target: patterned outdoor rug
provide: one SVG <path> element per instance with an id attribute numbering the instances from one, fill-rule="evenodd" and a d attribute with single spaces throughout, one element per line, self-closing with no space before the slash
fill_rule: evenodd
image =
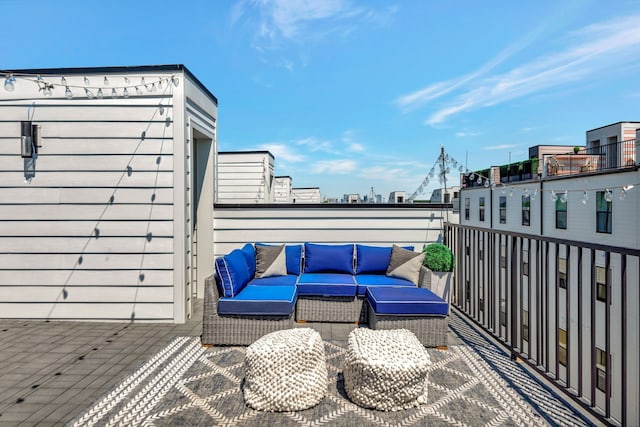
<path id="1" fill-rule="evenodd" d="M 364 409 L 350 402 L 344 391 L 342 373 L 345 343 L 325 342 L 330 381 L 328 394 L 318 406 L 304 411 L 285 413 L 267 413 L 253 410 L 245 406 L 241 387 L 245 347 L 202 348 L 197 337 L 178 337 L 78 418 L 69 425 L 76 426 L 108 425 L 181 426 L 209 426 L 213 425 L 244 426 L 272 425 L 285 426 L 339 425 L 344 426 L 367 425 L 385 426 L 406 425 L 527 425 L 588 425 L 587 421 L 562 402 L 548 389 L 536 381 L 500 349 L 480 335 L 457 315 L 452 314 L 450 326 L 466 345 L 451 345 L 447 351 L 427 349 L 432 361 L 429 373 L 428 403 L 409 410 L 388 412 Z"/>

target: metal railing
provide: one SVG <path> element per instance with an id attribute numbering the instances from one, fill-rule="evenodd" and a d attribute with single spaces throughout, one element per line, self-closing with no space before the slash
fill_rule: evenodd
<path id="1" fill-rule="evenodd" d="M 543 157 L 544 170 L 542 175 L 551 176 L 559 176 L 583 174 L 630 167 L 634 167 L 636 163 L 636 140 L 628 140 L 602 145 L 594 146 L 568 153 L 545 155 Z"/>
<path id="2" fill-rule="evenodd" d="M 567 240 L 453 224 L 445 224 L 445 240 L 456 256 L 452 303 L 475 323 L 499 340 L 512 354 L 552 382 L 576 402 L 606 423 L 637 426 L 640 422 L 637 398 L 640 388 L 640 363 L 636 353 L 640 292 L 638 288 L 640 273 L 640 250 Z"/>

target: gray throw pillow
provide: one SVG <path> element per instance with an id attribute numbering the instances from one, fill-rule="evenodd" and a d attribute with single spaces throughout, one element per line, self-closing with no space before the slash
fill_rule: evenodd
<path id="1" fill-rule="evenodd" d="M 408 280 L 417 285 L 419 278 L 420 270 L 426 253 L 420 252 L 416 252 L 404 249 L 396 245 L 393 245 L 389 265 L 386 272 L 386 275 L 392 277 L 396 277 Z"/>
<path id="2" fill-rule="evenodd" d="M 270 246 L 256 245 L 256 269 L 255 278 L 264 278 L 274 276 L 282 276 L 287 275 L 285 246 Z"/>

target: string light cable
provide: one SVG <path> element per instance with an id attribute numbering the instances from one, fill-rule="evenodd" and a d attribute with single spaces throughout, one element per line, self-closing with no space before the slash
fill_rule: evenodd
<path id="1" fill-rule="evenodd" d="M 19 81 L 29 82 L 35 84 L 45 97 L 51 97 L 57 88 L 64 90 L 64 96 L 69 99 L 79 96 L 72 91 L 77 90 L 87 98 L 91 99 L 95 98 L 100 99 L 106 96 L 127 98 L 133 95 L 142 96 L 145 92 L 150 93 L 161 91 L 171 84 L 176 88 L 179 84 L 179 80 L 176 74 L 150 79 L 146 76 L 137 77 L 109 75 L 102 78 L 97 76 L 84 76 L 82 84 L 69 82 L 64 75 L 48 75 L 46 79 L 40 74 L 15 73 L 10 71 L 2 70 L 0 75 L 4 76 L 4 87 L 7 92 L 13 92 Z M 116 81 L 125 83 L 113 85 Z"/>

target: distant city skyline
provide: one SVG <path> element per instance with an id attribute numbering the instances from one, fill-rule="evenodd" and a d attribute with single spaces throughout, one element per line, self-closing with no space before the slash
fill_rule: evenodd
<path id="1" fill-rule="evenodd" d="M 220 151 L 268 150 L 275 155 L 275 174 L 292 176 L 294 187 L 320 187 L 322 197 L 340 198 L 346 193 L 368 194 L 371 187 L 386 198 L 393 190 L 413 194 L 434 164 L 442 146 L 453 158 L 476 170 L 527 158 L 529 146 L 543 144 L 584 145 L 585 131 L 619 121 L 636 120 L 640 91 L 640 4 L 638 0 L 608 2 L 586 1 L 492 2 L 369 2 L 348 0 L 207 2 L 203 0 L 174 3 L 127 2 L 126 6 L 88 0 L 80 6 L 69 0 L 55 2 L 3 0 L 5 40 L 2 69 L 137 65 L 183 63 L 219 98 L 218 147 Z M 425 199 L 440 185 L 435 178 L 417 198 Z M 456 186 L 459 172 L 453 170 L 448 183 Z"/>

